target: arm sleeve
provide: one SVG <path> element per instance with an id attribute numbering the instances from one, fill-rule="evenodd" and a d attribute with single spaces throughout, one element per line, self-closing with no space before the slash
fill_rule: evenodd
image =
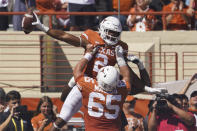
<path id="1" fill-rule="evenodd" d="M 66 122 L 81 108 L 82 104 L 82 95 L 77 86 L 74 86 L 70 93 L 69 94 L 64 102 L 64 103 L 61 109 L 59 117 L 63 119 Z"/>

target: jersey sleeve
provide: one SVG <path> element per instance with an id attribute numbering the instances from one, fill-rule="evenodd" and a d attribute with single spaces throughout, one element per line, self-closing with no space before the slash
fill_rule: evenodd
<path id="1" fill-rule="evenodd" d="M 91 88 L 94 83 L 95 85 L 95 80 L 93 78 L 86 76 L 82 76 L 78 78 L 76 82 L 77 82 L 77 85 L 80 91 L 82 92 L 84 89 L 89 88 L 90 89 Z"/>
<path id="2" fill-rule="evenodd" d="M 37 123 L 36 117 L 33 117 L 31 121 L 33 129 L 38 129 L 39 125 Z"/>
<path id="3" fill-rule="evenodd" d="M 87 30 L 81 34 L 81 38 L 83 38 L 87 40 L 90 44 L 97 45 L 104 45 L 105 43 L 104 42 L 98 33 L 92 30 Z"/>

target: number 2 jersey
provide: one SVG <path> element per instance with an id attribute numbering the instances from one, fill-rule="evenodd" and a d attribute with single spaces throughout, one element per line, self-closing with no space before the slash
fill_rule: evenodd
<path id="1" fill-rule="evenodd" d="M 77 86 L 80 91 L 82 94 L 82 103 L 84 110 L 84 115 L 85 125 L 86 131 L 120 131 L 121 127 L 121 118 L 120 120 L 121 115 L 121 111 L 128 92 L 127 91 L 129 87 L 130 89 L 128 82 L 123 81 L 125 80 L 119 81 L 117 88 L 117 90 L 113 92 L 105 92 L 98 87 L 98 84 L 96 80 L 92 78 L 86 76 L 82 76 L 77 79 Z"/>
<path id="2" fill-rule="evenodd" d="M 128 49 L 128 45 L 125 43 L 121 41 L 120 41 L 115 45 L 109 45 L 105 44 L 105 43 L 98 33 L 92 30 L 87 30 L 80 36 L 83 38 L 87 40 L 93 45 L 99 45 L 100 47 L 97 54 L 96 52 L 96 54 L 89 62 L 86 69 L 85 74 L 90 77 L 96 78 L 98 72 L 100 68 L 104 67 L 105 66 L 114 66 L 116 64 L 116 60 L 115 47 L 118 45 L 122 46 L 122 47 L 124 51 L 124 55 L 127 56 Z"/>

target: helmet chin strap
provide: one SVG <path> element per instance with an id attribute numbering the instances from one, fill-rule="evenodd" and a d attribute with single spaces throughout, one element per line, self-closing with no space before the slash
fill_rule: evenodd
<path id="1" fill-rule="evenodd" d="M 108 45 L 114 45 L 118 43 L 118 39 L 117 42 L 113 42 L 106 38 L 104 39 L 103 39 L 106 43 Z"/>
<path id="2" fill-rule="evenodd" d="M 99 33 L 100 37 L 104 40 L 107 45 L 114 45 L 118 43 L 119 39 L 119 37 L 115 38 L 117 40 L 113 41 L 109 39 L 113 36 L 108 35 L 109 34 L 105 31 L 102 31 L 99 27 Z M 106 37 L 108 36 L 109 38 Z M 116 42 L 115 43 L 115 41 L 116 41 Z"/>

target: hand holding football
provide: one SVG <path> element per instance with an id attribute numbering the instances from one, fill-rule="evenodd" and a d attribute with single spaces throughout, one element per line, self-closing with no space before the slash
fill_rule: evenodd
<path id="1" fill-rule="evenodd" d="M 36 21 L 35 20 L 35 18 L 33 14 L 33 9 L 31 8 L 30 7 L 25 15 L 24 13 L 24 16 L 22 20 L 22 28 L 25 33 L 28 34 L 32 31 L 33 31 L 33 30 L 35 26 L 31 24 L 33 23 L 32 22 Z"/>

